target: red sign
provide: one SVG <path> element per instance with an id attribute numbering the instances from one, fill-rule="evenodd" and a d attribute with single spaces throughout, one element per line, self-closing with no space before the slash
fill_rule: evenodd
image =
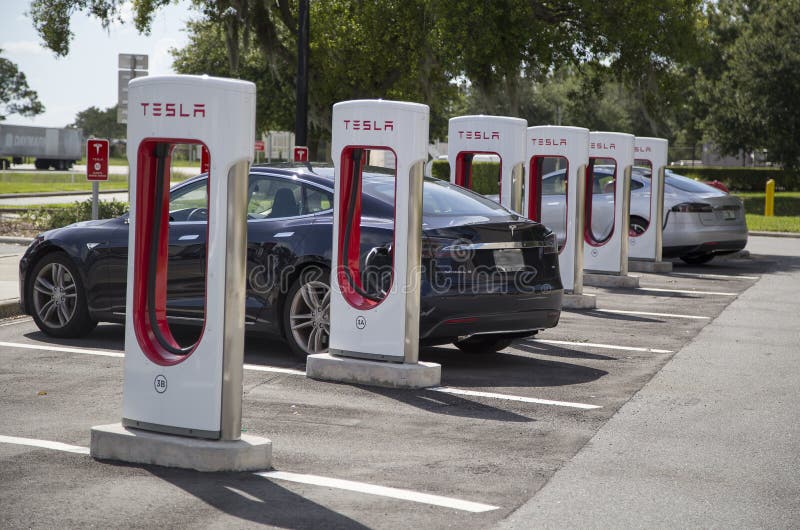
<path id="1" fill-rule="evenodd" d="M 208 150 L 205 146 L 202 146 L 201 153 L 201 173 L 208 173 L 210 170 L 210 154 Z"/>
<path id="2" fill-rule="evenodd" d="M 294 149 L 294 162 L 308 162 L 308 147 L 302 146 L 295 146 Z"/>
<path id="3" fill-rule="evenodd" d="M 105 139 L 89 139 L 87 142 L 87 181 L 108 181 L 109 149 L 109 141 Z"/>
<path id="4" fill-rule="evenodd" d="M 265 152 L 265 145 L 263 141 L 259 140 L 255 141 L 254 146 L 255 151 Z"/>

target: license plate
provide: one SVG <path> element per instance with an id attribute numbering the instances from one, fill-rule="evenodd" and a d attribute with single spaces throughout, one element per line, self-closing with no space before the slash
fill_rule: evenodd
<path id="1" fill-rule="evenodd" d="M 736 214 L 735 210 L 723 210 L 723 219 L 726 220 L 732 220 L 736 218 Z"/>
<path id="2" fill-rule="evenodd" d="M 523 254 L 521 249 L 500 249 L 498 250 L 494 250 L 494 256 L 495 266 L 499 269 L 505 272 L 511 272 L 523 270 L 525 267 Z"/>

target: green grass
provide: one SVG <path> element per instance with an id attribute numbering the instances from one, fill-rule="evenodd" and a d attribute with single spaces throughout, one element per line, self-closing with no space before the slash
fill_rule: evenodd
<path id="1" fill-rule="evenodd" d="M 791 217 L 787 216 L 781 217 L 776 216 L 772 217 L 767 217 L 762 215 L 750 214 L 746 215 L 748 230 L 754 231 L 789 232 L 800 233 L 800 217 Z"/>
<path id="2" fill-rule="evenodd" d="M 25 193 L 61 192 L 70 191 L 91 191 L 92 183 L 87 181 L 84 173 L 15 172 L 11 171 L 2 171 L 0 175 L 0 194 Z M 111 174 L 108 181 L 99 182 L 99 190 L 127 190 L 127 175 L 115 175 Z M 171 182 L 176 182 L 184 180 L 190 176 L 179 173 L 172 174 Z"/>
<path id="3" fill-rule="evenodd" d="M 764 216 L 765 192 L 738 192 L 734 194 L 738 196 L 744 200 L 748 229 L 756 231 L 767 231 L 800 232 L 800 192 L 776 192 L 774 210 L 775 216 L 771 217 Z"/>

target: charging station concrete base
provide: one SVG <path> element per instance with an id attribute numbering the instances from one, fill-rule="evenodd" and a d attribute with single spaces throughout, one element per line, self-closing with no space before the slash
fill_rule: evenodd
<path id="1" fill-rule="evenodd" d="M 657 273 L 668 273 L 673 271 L 673 262 L 636 260 L 631 259 L 628 263 L 628 270 L 634 272 Z"/>
<path id="2" fill-rule="evenodd" d="M 596 302 L 596 296 L 588 294 L 578 294 L 564 293 L 562 299 L 562 309 L 594 309 L 597 307 Z"/>
<path id="3" fill-rule="evenodd" d="M 132 463 L 189 469 L 206 472 L 267 470 L 271 468 L 272 450 L 272 443 L 269 439 L 248 435 L 242 435 L 241 439 L 232 441 L 207 440 L 127 428 L 117 423 L 108 425 L 96 426 L 91 429 L 90 453 L 93 458 L 103 460 L 113 460 Z"/>
<path id="4" fill-rule="evenodd" d="M 392 388 L 422 388 L 439 386 L 441 382 L 441 365 L 435 363 L 421 362 L 410 364 L 368 360 L 337 356 L 325 353 L 307 356 L 306 373 L 307 377 L 319 380 L 349 383 Z"/>
<path id="5" fill-rule="evenodd" d="M 583 282 L 584 286 L 631 289 L 638 288 L 640 277 L 632 275 L 600 274 L 598 273 L 584 273 Z"/>

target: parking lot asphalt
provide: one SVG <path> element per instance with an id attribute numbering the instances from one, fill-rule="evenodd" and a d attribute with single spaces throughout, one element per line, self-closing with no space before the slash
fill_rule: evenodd
<path id="1" fill-rule="evenodd" d="M 675 266 L 673 274 L 642 274 L 642 290 L 585 289 L 598 296 L 599 311 L 564 311 L 560 325 L 532 339 L 520 340 L 499 355 L 468 356 L 448 346 L 423 350 L 420 359 L 442 363 L 442 389 L 392 390 L 312 381 L 303 376 L 304 367 L 282 344 L 254 338 L 247 341 L 242 429 L 273 440 L 274 469 L 283 474 L 219 473 L 212 474 L 95 461 L 85 454 L 91 427 L 121 420 L 123 327 L 103 324 L 84 340 L 56 340 L 42 335 L 27 317 L 0 321 L 0 498 L 4 527 L 166 526 L 243 527 L 259 524 L 291 528 L 485 528 L 499 523 L 514 526 L 616 526 L 612 504 L 606 506 L 607 518 L 590 519 L 597 503 L 576 504 L 593 490 L 604 488 L 644 498 L 660 477 L 676 486 L 702 487 L 703 477 L 695 468 L 678 464 L 701 458 L 704 442 L 662 418 L 680 409 L 681 401 L 641 401 L 668 372 L 684 382 L 665 384 L 692 404 L 694 427 L 719 423 L 719 433 L 740 425 L 740 409 L 727 409 L 725 400 L 708 394 L 718 387 L 722 397 L 734 394 L 747 367 L 763 359 L 763 354 L 735 353 L 754 342 L 754 326 L 764 326 L 757 338 L 769 343 L 776 320 L 747 320 L 747 310 L 764 311 L 779 300 L 788 319 L 794 312 L 800 251 L 795 241 L 752 238 L 750 259 L 716 260 L 706 267 Z M 799 392 L 787 382 L 775 388 L 774 401 L 753 400 L 748 416 L 775 412 L 776 400 L 789 407 Z M 648 453 L 657 452 L 666 473 L 647 482 L 623 480 L 629 467 L 645 468 Z M 784 339 L 775 341 L 770 370 L 798 376 Z M 771 420 L 747 422 L 747 427 L 797 437 L 797 413 L 778 416 L 795 424 L 785 428 Z M 675 427 L 666 440 L 658 441 L 661 431 L 633 437 L 626 417 L 632 416 L 640 423 Z M 609 475 L 588 470 L 607 462 L 614 463 L 615 479 L 581 490 L 581 485 Z M 773 464 L 796 474 L 798 462 L 782 454 L 792 444 L 785 439 Z M 770 396 L 770 379 L 754 376 L 742 388 Z M 706 463 L 724 477 L 738 451 Z M 592 452 L 610 432 L 627 442 L 599 454 Z M 649 526 L 670 526 L 661 504 L 653 503 Z M 742 370 L 718 370 L 727 353 L 735 356 Z M 626 507 L 629 497 L 614 499 L 613 491 L 602 491 L 601 496 Z M 781 494 L 797 496 L 796 482 L 784 482 Z M 710 333 L 717 346 L 706 351 L 699 338 Z M 765 436 L 757 453 L 766 461 L 770 457 Z M 795 292 L 775 286 L 793 279 Z M 717 487 L 743 492 L 719 478 Z M 798 513 L 782 511 L 784 524 Z M 731 302 L 736 310 L 735 317 L 726 317 Z M 762 485 L 770 477 L 757 477 L 751 482 Z M 703 415 L 710 404 L 715 412 L 711 418 Z M 770 284 L 770 289 L 751 289 L 755 285 Z"/>

